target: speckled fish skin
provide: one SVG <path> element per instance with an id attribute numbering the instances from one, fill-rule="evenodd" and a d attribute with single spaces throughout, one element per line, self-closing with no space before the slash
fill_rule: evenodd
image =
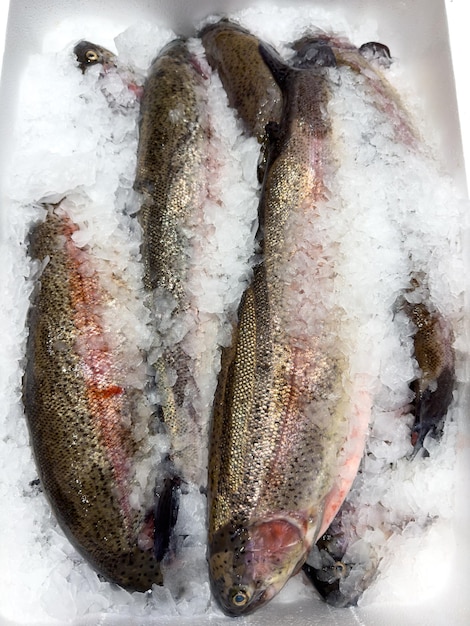
<path id="1" fill-rule="evenodd" d="M 250 136 L 255 136 L 260 143 L 264 143 L 266 137 L 265 128 L 269 122 L 279 122 L 281 118 L 282 104 L 281 92 L 270 71 L 264 62 L 259 52 L 259 39 L 243 28 L 227 20 L 222 20 L 216 23 L 207 25 L 201 30 L 200 35 L 206 54 L 207 59 L 213 69 L 217 70 L 224 88 L 227 93 L 230 105 L 236 110 Z"/>
<path id="2" fill-rule="evenodd" d="M 152 65 L 145 86 L 141 109 L 140 131 L 135 189 L 143 195 L 142 207 L 139 214 L 143 230 L 143 257 L 145 268 L 145 285 L 148 290 L 164 289 L 173 296 L 179 309 L 185 306 L 184 284 L 186 269 L 186 260 L 182 253 L 187 247 L 187 235 L 184 231 L 184 226 L 191 214 L 191 210 L 198 204 L 201 191 L 200 171 L 208 153 L 204 150 L 208 130 L 202 121 L 205 103 L 204 92 L 207 79 L 191 54 L 183 40 L 175 40 L 166 46 Z"/>
<path id="3" fill-rule="evenodd" d="M 438 440 L 441 436 L 446 415 L 453 398 L 453 393 L 455 386 L 455 353 L 453 347 L 454 338 L 451 326 L 438 311 L 434 311 L 423 303 L 413 304 L 408 303 L 405 307 L 406 312 L 416 328 L 414 339 L 414 353 L 422 374 L 410 385 L 415 393 L 414 408 L 415 419 L 412 429 L 412 443 L 416 455 L 422 447 L 425 439 L 428 434 Z"/>
<path id="4" fill-rule="evenodd" d="M 338 469 L 338 456 L 347 436 L 347 421 L 341 378 L 344 364 L 328 337 L 328 325 L 336 322 L 318 315 L 318 326 L 326 331 L 303 339 L 292 338 L 285 330 L 290 321 L 285 307 L 292 295 L 284 274 L 297 244 L 287 237 L 290 221 L 295 214 L 315 211 L 315 205 L 324 199 L 323 172 L 329 159 L 330 125 L 326 110 L 329 91 L 326 66 L 332 62 L 328 49 L 315 61 L 295 70 L 283 64 L 273 52 L 261 47 L 261 52 L 283 89 L 284 111 L 279 127 L 271 125 L 271 148 L 260 207 L 262 227 L 262 262 L 255 268 L 253 282 L 244 294 L 239 310 L 239 319 L 231 347 L 224 352 L 214 408 L 209 474 L 209 562 L 212 591 L 223 611 L 232 616 L 247 614 L 266 604 L 301 567 L 324 522 L 323 515 Z"/>
<path id="5" fill-rule="evenodd" d="M 66 215 L 49 205 L 47 219 L 33 229 L 29 251 L 32 258 L 47 263 L 42 271 L 37 291 L 29 315 L 29 337 L 27 347 L 27 363 L 23 384 L 23 399 L 35 458 L 42 485 L 60 525 L 70 540 L 91 565 L 107 579 L 131 590 L 144 591 L 163 581 L 151 547 L 140 549 L 141 539 L 152 541 L 153 530 L 145 511 L 133 510 L 129 503 L 129 466 L 137 447 L 132 435 L 132 417 L 138 400 L 133 389 L 123 387 L 120 377 L 115 374 L 123 366 L 113 362 L 113 355 L 104 338 L 100 312 L 102 293 L 96 273 L 82 270 L 82 263 L 87 263 L 89 255 L 75 246 L 71 235 L 78 229 Z"/>
<path id="6" fill-rule="evenodd" d="M 210 169 L 208 146 L 211 131 L 207 113 L 207 89 L 208 77 L 184 40 L 178 39 L 167 45 L 152 64 L 145 86 L 141 109 L 140 132 L 135 188 L 143 196 L 139 216 L 143 232 L 142 254 L 144 265 L 144 286 L 152 295 L 152 306 L 158 318 L 161 308 L 171 312 L 170 322 L 193 315 L 191 297 L 186 290 L 193 252 L 191 240 L 192 226 L 200 213 L 208 192 L 206 177 Z M 192 384 L 188 356 L 178 338 L 173 343 L 157 325 L 164 348 L 162 356 L 154 363 L 162 419 L 170 441 L 170 472 L 182 483 L 200 483 L 201 465 L 205 465 L 207 446 L 204 429 L 188 397 L 187 386 Z"/>

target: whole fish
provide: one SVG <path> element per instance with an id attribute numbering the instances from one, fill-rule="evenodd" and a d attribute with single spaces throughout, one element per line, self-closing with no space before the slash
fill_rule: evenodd
<path id="1" fill-rule="evenodd" d="M 355 605 L 364 592 L 375 580 L 383 553 L 382 547 L 368 543 L 361 537 L 365 524 L 360 521 L 370 512 L 370 521 L 367 528 L 383 535 L 383 543 L 394 534 L 402 531 L 412 519 L 405 516 L 398 520 L 390 511 L 386 511 L 380 501 L 372 506 L 366 506 L 360 501 L 359 488 L 355 487 L 326 531 L 321 536 L 314 547 L 303 570 L 329 604 L 339 607 Z M 438 437 L 442 430 L 444 420 L 450 404 L 455 383 L 455 359 L 451 326 L 430 302 L 429 296 L 423 297 L 425 277 L 421 276 L 419 281 L 412 277 L 408 297 L 402 296 L 392 312 L 404 312 L 415 328 L 413 336 L 414 355 L 421 373 L 410 383 L 415 395 L 411 411 L 415 421 L 411 428 L 411 442 L 413 446 L 410 461 L 419 451 L 427 434 Z M 359 48 L 333 35 L 305 36 L 292 46 L 302 58 L 313 58 L 324 45 L 332 49 L 339 72 L 353 73 L 369 104 L 380 112 L 380 120 L 385 119 L 392 124 L 392 141 L 407 147 L 411 152 L 422 154 L 425 149 L 408 113 L 399 96 L 380 69 L 389 66 L 391 57 L 388 47 L 376 42 L 366 43 Z M 406 415 L 411 408 L 407 405 L 398 410 Z M 367 479 L 363 478 L 360 484 L 367 491 Z M 361 551 L 354 549 L 361 542 Z M 383 495 L 388 490 L 384 484 Z M 364 134 L 371 129 L 364 128 Z M 403 449 L 411 449 L 406 444 Z"/>
<path id="2" fill-rule="evenodd" d="M 194 237 L 203 204 L 208 194 L 207 177 L 213 165 L 210 161 L 209 142 L 211 130 L 207 112 L 207 91 L 208 77 L 196 55 L 190 51 L 185 41 L 177 39 L 166 46 L 153 63 L 145 84 L 141 108 L 140 133 L 135 188 L 142 196 L 139 218 L 142 228 L 142 254 L 144 266 L 144 284 L 151 297 L 158 339 L 154 361 L 160 417 L 169 439 L 170 451 L 166 470 L 168 477 L 159 489 L 160 501 L 173 509 L 173 513 L 156 513 L 162 524 L 176 521 L 180 488 L 189 483 L 200 486 L 205 483 L 207 444 L 206 426 L 192 401 L 198 392 L 194 379 L 201 353 L 207 346 L 197 347 L 197 341 L 204 342 L 204 332 L 198 320 L 198 313 L 192 294 L 188 292 L 188 282 L 192 272 L 201 270 L 203 263 L 197 260 L 203 255 Z M 164 555 L 170 540 L 171 528 L 167 530 L 168 539 L 159 549 L 160 556 Z"/>
<path id="3" fill-rule="evenodd" d="M 139 373 L 127 360 L 129 355 L 116 349 L 104 315 L 105 308 L 114 310 L 89 252 L 77 246 L 73 238 L 78 229 L 69 216 L 63 202 L 56 206 L 48 205 L 46 220 L 33 229 L 29 255 L 43 265 L 38 287 L 29 315 L 29 337 L 27 347 L 27 362 L 23 384 L 23 400 L 37 466 L 42 485 L 62 529 L 81 554 L 107 579 L 131 590 L 145 591 L 162 582 L 159 566 L 153 554 L 153 495 L 151 487 L 149 502 L 137 505 L 133 500 L 136 484 L 134 475 L 135 461 L 147 458 L 142 439 L 149 426 L 151 411 L 142 398 L 142 390 L 128 381 Z"/>
<path id="4" fill-rule="evenodd" d="M 331 129 L 326 107 L 329 96 L 328 68 L 335 62 L 331 48 L 325 45 L 313 61 L 294 60 L 295 68 L 284 64 L 274 52 L 262 45 L 259 50 L 283 92 L 284 105 L 281 123 L 269 125 L 271 145 L 260 208 L 262 262 L 255 268 L 252 284 L 244 293 L 231 347 L 225 351 L 214 408 L 209 471 L 209 561 L 212 592 L 223 610 L 231 616 L 250 613 L 269 601 L 302 566 L 313 542 L 329 525 L 349 490 L 361 459 L 370 410 L 369 396 L 361 391 L 361 383 L 355 380 L 345 383 L 348 357 L 342 350 L 340 313 L 322 305 L 324 295 L 333 289 L 334 262 L 319 240 L 307 240 L 306 229 L 315 237 L 316 216 L 328 193 L 323 179 L 331 166 Z"/>
<path id="5" fill-rule="evenodd" d="M 260 40 L 248 31 L 224 18 L 219 22 L 206 25 L 199 34 L 205 49 L 207 59 L 212 68 L 217 71 L 228 97 L 229 103 L 237 112 L 248 134 L 257 138 L 262 147 L 260 166 L 264 170 L 267 146 L 267 135 L 265 130 L 267 123 L 280 121 L 282 108 L 282 98 L 280 89 L 262 58 L 259 51 Z"/>

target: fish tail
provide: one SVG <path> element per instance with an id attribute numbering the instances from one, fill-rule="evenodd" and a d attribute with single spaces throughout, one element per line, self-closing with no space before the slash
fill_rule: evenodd
<path id="1" fill-rule="evenodd" d="M 336 58 L 333 49 L 325 40 L 320 38 L 311 40 L 292 60 L 291 64 L 287 64 L 272 47 L 262 41 L 259 45 L 259 51 L 261 56 L 271 72 L 274 79 L 284 94 L 288 90 L 289 80 L 291 75 L 299 70 L 307 69 L 315 67 L 336 67 Z"/>
<path id="2" fill-rule="evenodd" d="M 156 494 L 154 512 L 154 554 L 157 562 L 161 562 L 168 553 L 174 528 L 177 520 L 179 507 L 181 488 L 181 479 L 177 476 L 165 478 L 161 489 L 156 490 Z"/>

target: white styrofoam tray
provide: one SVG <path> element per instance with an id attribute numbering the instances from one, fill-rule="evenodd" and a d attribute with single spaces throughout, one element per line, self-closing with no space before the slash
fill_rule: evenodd
<path id="1" fill-rule="evenodd" d="M 100 23 L 107 25 L 105 30 L 118 33 L 137 20 L 147 19 L 170 27 L 180 34 L 190 34 L 194 24 L 208 14 L 234 11 L 256 4 L 255 0 L 133 0 L 10 0 L 8 24 L 4 27 L 8 3 L 2 3 L 0 17 L 0 58 L 5 40 L 1 89 L 2 114 L 0 118 L 0 186 L 4 178 L 9 152 L 14 144 L 13 129 L 18 86 L 22 68 L 29 55 L 41 51 L 44 36 L 64 20 L 76 21 L 75 39 L 88 38 L 107 46 L 107 41 L 99 38 Z M 437 128 L 440 154 L 461 189 L 465 190 L 465 172 L 445 2 L 440 0 L 320 0 L 314 6 L 341 10 L 352 24 L 375 23 L 378 39 L 389 46 L 412 80 L 418 94 L 425 102 L 426 122 Z M 322 604 L 308 605 L 271 605 L 254 615 L 235 621 L 242 624 L 263 624 L 346 626 L 361 625 L 365 626 L 426 625 L 433 626 L 470 624 L 470 595 L 467 590 L 470 577 L 470 512 L 466 500 L 466 476 L 470 476 L 470 427 L 466 424 L 463 440 L 468 444 L 460 451 L 458 495 L 455 517 L 455 531 L 459 548 L 452 570 L 454 574 L 451 579 L 442 581 L 441 591 L 425 603 L 410 590 L 410 602 L 402 605 L 391 604 L 352 609 L 334 609 Z M 447 5 L 454 41 L 453 54 L 460 81 L 457 85 L 462 126 L 467 131 L 466 119 L 468 98 L 463 86 L 463 41 L 457 39 L 463 31 L 461 26 L 466 15 L 465 0 L 448 0 Z M 161 618 L 153 614 L 145 624 L 219 624 L 234 621 L 229 618 Z M 107 624 L 132 626 L 128 619 L 102 615 L 93 615 L 73 622 L 77 626 Z M 21 623 L 21 607 L 18 607 L 18 622 L 7 622 L 2 615 L 2 592 L 0 588 L 0 625 Z M 2 185 L 0 222 L 6 218 L 8 211 Z M 303 5 L 309 3 L 295 0 L 272 0 L 278 5 Z M 440 577 L 440 563 L 436 559 L 435 576 Z M 89 24 L 91 30 L 85 31 L 84 24 Z M 0 563 L 1 568 L 9 567 L 7 563 Z M 141 619 L 131 624 L 144 624 Z"/>

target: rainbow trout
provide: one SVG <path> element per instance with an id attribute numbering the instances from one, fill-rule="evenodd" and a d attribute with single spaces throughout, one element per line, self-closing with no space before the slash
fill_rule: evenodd
<path id="1" fill-rule="evenodd" d="M 415 417 L 411 437 L 415 455 L 423 446 L 424 441 L 428 434 L 436 439 L 440 439 L 448 409 L 451 403 L 456 382 L 455 375 L 455 353 L 453 347 L 453 333 L 450 325 L 440 313 L 421 303 L 414 304 L 406 303 L 405 311 L 415 326 L 414 343 L 415 357 L 421 372 L 420 376 L 410 384 L 415 394 L 413 412 Z"/>
<path id="2" fill-rule="evenodd" d="M 208 76 L 202 68 L 196 55 L 189 50 L 186 42 L 178 39 L 167 45 L 153 63 L 145 85 L 141 109 L 140 134 L 135 188 L 142 197 L 139 217 L 143 232 L 142 254 L 144 265 L 144 285 L 151 297 L 151 309 L 155 317 L 156 345 L 151 361 L 154 365 L 161 421 L 168 436 L 170 448 L 166 470 L 168 478 L 159 489 L 162 514 L 156 514 L 160 525 L 173 525 L 176 519 L 180 487 L 189 484 L 200 486 L 204 484 L 207 449 L 206 427 L 193 402 L 199 393 L 195 379 L 204 349 L 204 333 L 193 296 L 188 290 L 188 282 L 192 274 L 203 266 L 201 245 L 197 243 L 202 207 L 208 195 L 207 177 L 213 166 L 208 148 L 211 131 L 207 111 L 207 92 Z M 172 529 L 168 528 L 168 541 L 159 548 L 159 556 L 164 556 Z"/>
<path id="3" fill-rule="evenodd" d="M 452 398 L 455 381 L 455 356 L 453 348 L 453 332 L 450 324 L 434 307 L 426 288 L 426 277 L 420 267 L 418 272 L 412 270 L 408 302 L 403 296 L 395 308 L 403 310 L 415 327 L 414 340 L 414 354 L 422 373 L 410 384 L 415 396 L 413 409 L 415 420 L 412 430 L 412 442 L 415 454 L 422 448 L 423 442 L 428 433 L 437 438 L 442 431 L 443 422 Z M 382 117 L 391 121 L 393 128 L 393 140 L 417 154 L 425 154 L 426 149 L 412 123 L 399 95 L 381 72 L 381 67 L 388 67 L 392 58 L 388 47 L 377 42 L 369 42 L 357 48 L 345 39 L 323 35 L 319 37 L 307 36 L 295 43 L 293 47 L 301 59 L 310 59 L 323 45 L 332 49 L 339 71 L 352 71 L 363 84 L 368 103 L 379 111 Z"/>
<path id="4" fill-rule="evenodd" d="M 356 380 L 346 381 L 348 355 L 342 349 L 340 312 L 326 303 L 334 281 L 334 249 L 325 249 L 315 225 L 328 193 L 323 180 L 333 166 L 330 153 L 331 129 L 326 107 L 329 96 L 329 68 L 335 61 L 331 48 L 323 46 L 313 61 L 294 59 L 295 68 L 284 64 L 275 53 L 262 45 L 259 50 L 282 90 L 284 101 L 281 123 L 268 126 L 271 145 L 260 207 L 262 242 L 262 262 L 254 269 L 254 277 L 240 304 L 238 322 L 231 347 L 224 352 L 214 410 L 209 471 L 209 562 L 212 591 L 223 611 L 232 616 L 250 613 L 268 602 L 302 566 L 313 542 L 326 529 L 341 504 L 355 476 L 362 455 L 370 410 L 370 400 Z"/>
<path id="5" fill-rule="evenodd" d="M 29 315 L 29 337 L 27 347 L 27 363 L 23 384 L 23 399 L 40 480 L 62 529 L 81 554 L 107 579 L 131 590 L 145 591 L 162 582 L 159 566 L 154 556 L 153 485 L 147 486 L 147 496 L 137 488 L 136 468 L 139 462 L 148 462 L 146 449 L 151 413 L 140 388 L 136 384 L 136 378 L 146 378 L 141 355 L 110 330 L 108 315 L 115 315 L 115 304 L 95 267 L 95 262 L 88 250 L 75 245 L 74 235 L 79 230 L 67 213 L 66 200 L 57 206 L 47 205 L 47 219 L 32 231 L 29 254 L 43 265 L 38 288 Z"/>

